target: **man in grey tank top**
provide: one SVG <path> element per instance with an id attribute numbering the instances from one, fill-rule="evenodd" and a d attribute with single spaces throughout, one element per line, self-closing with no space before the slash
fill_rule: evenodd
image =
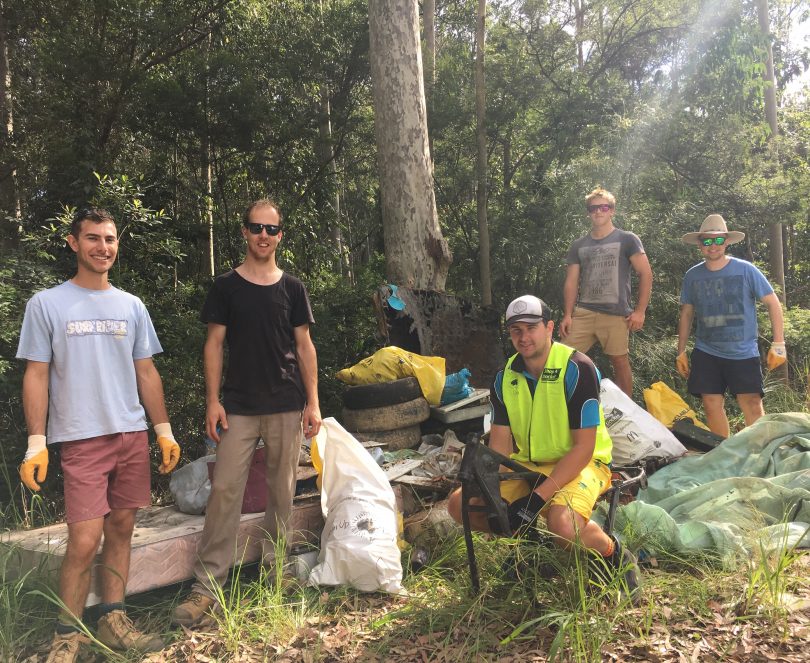
<path id="1" fill-rule="evenodd" d="M 652 287 L 652 270 L 640 239 L 633 233 L 616 228 L 613 224 L 616 202 L 612 192 L 596 187 L 585 199 L 586 209 L 591 222 L 591 231 L 572 244 L 567 255 L 567 271 L 563 294 L 564 302 L 564 315 L 560 323 L 560 336 L 566 344 L 582 352 L 587 352 L 597 341 L 611 361 L 615 382 L 628 395 L 632 397 L 633 378 L 629 360 L 629 333 L 637 331 L 643 327 Z M 639 284 L 636 306 L 631 304 L 631 268 L 638 274 Z"/>

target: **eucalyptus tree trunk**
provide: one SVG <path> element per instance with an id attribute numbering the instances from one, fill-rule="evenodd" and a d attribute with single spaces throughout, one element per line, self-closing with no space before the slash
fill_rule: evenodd
<path id="1" fill-rule="evenodd" d="M 17 246 L 21 216 L 21 206 L 17 184 L 16 157 L 12 144 L 14 130 L 12 84 L 10 64 L 9 44 L 4 2 L 0 0 L 0 197 L 0 214 L 4 222 L 0 224 L 2 228 L 2 243 L 6 246 Z M 10 218 L 10 222 L 4 221 Z"/>
<path id="2" fill-rule="evenodd" d="M 325 209 L 321 211 L 324 215 L 335 255 L 335 268 L 345 280 L 351 284 L 353 277 L 344 244 L 340 223 L 341 215 L 340 195 L 333 143 L 329 87 L 325 79 L 319 89 L 318 137 L 317 152 L 320 166 L 328 175 L 327 180 L 332 193 L 328 196 L 322 196 L 320 203 Z M 325 29 L 323 15 L 323 0 L 319 0 L 321 27 Z"/>
<path id="3" fill-rule="evenodd" d="M 481 301 L 483 306 L 490 306 L 492 302 L 490 256 L 490 243 L 487 214 L 487 181 L 488 177 L 486 127 L 486 96 L 484 63 L 485 43 L 486 0 L 477 0 L 475 79 L 477 162 L 477 183 L 476 200 L 479 237 L 479 270 L 481 285 Z"/>
<path id="4" fill-rule="evenodd" d="M 765 116 L 771 130 L 768 140 L 772 158 L 776 159 L 777 153 L 777 147 L 775 139 L 778 135 L 776 95 L 776 85 L 774 73 L 773 56 L 768 6 L 767 0 L 756 0 L 756 4 L 760 29 L 766 40 L 766 66 L 763 75 L 765 82 Z M 777 294 L 783 306 L 787 306 L 785 283 L 783 239 L 782 223 L 778 220 L 773 220 L 769 226 L 769 258 L 770 276 L 776 287 Z M 784 384 L 788 384 L 788 376 L 787 363 L 773 371 L 774 375 Z"/>
<path id="5" fill-rule="evenodd" d="M 332 191 L 331 195 L 322 197 L 322 204 L 326 209 L 320 211 L 326 219 L 335 256 L 335 266 L 343 278 L 351 282 L 352 276 L 345 251 L 340 224 L 340 197 L 337 179 L 337 168 L 332 144 L 331 113 L 328 88 L 325 84 L 321 86 L 319 97 L 319 121 L 318 126 L 319 132 L 317 150 L 320 166 L 327 174 L 327 179 Z"/>
<path id="6" fill-rule="evenodd" d="M 765 82 L 765 115 L 771 131 L 769 138 L 769 143 L 775 156 L 776 149 L 775 140 L 778 134 L 776 95 L 776 85 L 775 81 L 768 6 L 767 0 L 756 0 L 756 4 L 760 29 L 766 40 L 766 67 L 763 75 Z M 769 259 L 770 275 L 777 285 L 778 295 L 783 304 L 786 305 L 782 224 L 778 221 L 773 221 L 769 227 Z"/>
<path id="7" fill-rule="evenodd" d="M 446 280 L 452 256 L 438 222 L 429 149 L 417 0 L 369 0 L 370 55 L 382 218 L 386 258 L 387 277 L 391 282 L 418 289 L 444 290 Z"/>
<path id="8" fill-rule="evenodd" d="M 575 38 L 577 50 L 577 58 L 578 68 L 582 69 L 584 65 L 584 53 L 583 44 L 584 34 L 584 12 L 585 14 L 584 0 L 574 0 L 575 20 Z"/>
<path id="9" fill-rule="evenodd" d="M 210 78 L 210 67 L 209 60 L 213 37 L 210 31 L 207 38 L 205 69 L 205 132 L 203 148 L 203 165 L 205 188 L 205 223 L 207 231 L 207 258 L 209 275 L 212 279 L 216 274 L 215 256 L 213 182 L 213 156 L 210 137 L 210 117 L 209 100 Z"/>

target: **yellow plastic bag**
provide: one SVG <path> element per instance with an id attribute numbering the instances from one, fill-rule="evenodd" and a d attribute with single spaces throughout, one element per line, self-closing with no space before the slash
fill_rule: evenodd
<path id="1" fill-rule="evenodd" d="M 696 414 L 678 394 L 663 382 L 653 383 L 649 389 L 644 389 L 643 394 L 647 410 L 651 414 L 668 428 L 672 428 L 675 421 L 685 418 L 691 418 L 697 426 L 709 430 L 706 425 L 699 421 Z"/>
<path id="2" fill-rule="evenodd" d="M 439 406 L 445 383 L 445 361 L 444 357 L 423 356 L 407 351 L 395 346 L 388 346 L 381 349 L 351 367 L 343 369 L 336 374 L 336 378 L 349 385 L 364 385 L 385 382 L 412 376 L 416 378 L 424 396 L 431 406 Z"/>

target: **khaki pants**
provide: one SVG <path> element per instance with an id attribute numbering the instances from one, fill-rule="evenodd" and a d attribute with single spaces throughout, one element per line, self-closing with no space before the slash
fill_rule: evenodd
<path id="1" fill-rule="evenodd" d="M 241 557 L 242 551 L 236 551 L 236 547 L 241 508 L 250 465 L 259 437 L 264 441 L 266 454 L 267 507 L 261 530 L 255 534 L 262 538 L 263 558 L 273 558 L 275 540 L 286 535 L 286 528 L 292 511 L 300 449 L 303 438 L 301 411 L 251 416 L 228 415 L 229 429 L 221 433 L 211 491 L 208 501 L 202 538 L 198 547 L 198 558 L 194 567 L 195 584 L 193 589 L 213 598 L 211 579 L 220 586 L 226 581 L 230 566 Z"/>

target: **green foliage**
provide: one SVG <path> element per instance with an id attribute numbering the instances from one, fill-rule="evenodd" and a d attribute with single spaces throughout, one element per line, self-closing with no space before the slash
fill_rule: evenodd
<path id="1" fill-rule="evenodd" d="M 7 434 L 7 469 L 11 476 L 25 438 L 19 391 L 21 367 L 13 358 L 25 303 L 33 293 L 71 276 L 75 259 L 63 240 L 69 211 L 91 200 L 109 206 L 119 222 L 122 254 L 111 275 L 115 283 L 145 300 L 165 350 L 156 360 L 164 379 L 171 420 L 188 458 L 203 452 L 201 350 L 205 328 L 196 319 L 212 276 L 241 261 L 240 213 L 251 200 L 267 195 L 277 200 L 286 218 L 279 263 L 307 283 L 315 311 L 323 413 L 338 414 L 341 403 L 333 373 L 377 349 L 376 328 L 368 298 L 385 273 L 373 127 L 366 0 L 215 1 L 204 6 L 189 0 L 107 0 L 91 3 L 34 0 L 3 5 L 4 37 L 8 38 L 14 134 L 0 133 L 0 211 L 3 260 L 0 275 L 0 422 Z M 807 383 L 806 311 L 810 302 L 808 214 L 810 113 L 806 100 L 783 98 L 783 88 L 807 61 L 807 50 L 787 42 L 787 31 L 801 16 L 788 2 L 770 1 L 781 134 L 773 140 L 763 114 L 765 40 L 751 1 L 603 0 L 579 4 L 561 0 L 489 0 L 486 48 L 488 203 L 494 306 L 500 311 L 513 296 L 533 291 L 548 301 L 559 318 L 567 248 L 588 226 L 582 197 L 599 183 L 618 197 L 617 224 L 640 235 L 655 272 L 654 291 L 644 331 L 633 336 L 632 359 L 638 389 L 661 378 L 685 392 L 672 367 L 681 278 L 700 256 L 678 239 L 716 211 L 748 236 L 732 253 L 763 266 L 768 263 L 770 224 L 784 224 L 788 348 L 792 391 L 803 394 Z M 437 79 L 427 102 L 439 220 L 455 257 L 447 289 L 476 302 L 479 297 L 473 66 L 476 2 L 458 0 L 436 3 Z M 768 408 L 796 407 L 801 398 L 769 392 Z M 13 170 L 22 215 L 18 218 L 6 185 Z"/>

